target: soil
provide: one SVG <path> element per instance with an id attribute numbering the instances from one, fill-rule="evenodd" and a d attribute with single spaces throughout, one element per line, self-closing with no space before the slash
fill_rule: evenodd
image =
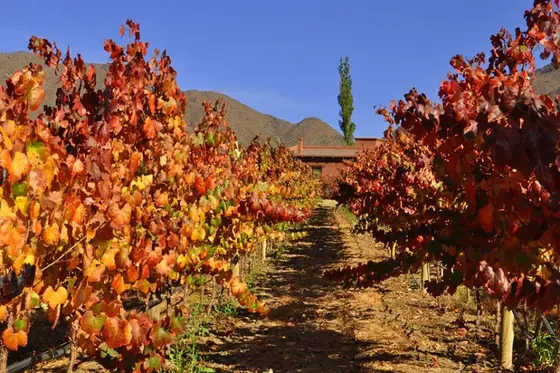
<path id="1" fill-rule="evenodd" d="M 388 257 L 388 252 L 368 236 L 351 234 L 350 220 L 331 202 L 326 201 L 318 209 L 307 229 L 308 237 L 288 247 L 286 252 L 261 276 L 257 293 L 272 309 L 267 319 L 249 316 L 233 318 L 229 322 L 218 326 L 203 356 L 206 366 L 221 372 L 243 373 L 272 372 L 403 372 L 489 372 L 497 363 L 492 346 L 494 335 L 491 315 L 483 317 L 481 327 L 474 324 L 474 300 L 467 304 L 466 293 L 443 297 L 438 301 L 431 296 L 422 294 L 417 283 L 418 276 L 403 276 L 389 280 L 373 288 L 356 290 L 344 289 L 322 278 L 322 271 L 368 260 L 381 260 Z"/>
<path id="2" fill-rule="evenodd" d="M 444 296 L 437 300 L 421 292 L 418 285 L 419 275 L 406 275 L 391 279 L 372 288 L 355 290 L 345 289 L 323 278 L 323 270 L 370 260 L 381 260 L 388 257 L 388 252 L 368 236 L 352 234 L 350 217 L 330 201 L 325 201 L 317 209 L 306 230 L 308 234 L 305 238 L 286 246 L 280 258 L 267 260 L 266 269 L 257 276 L 255 293 L 270 306 L 271 311 L 267 318 L 246 314 L 229 317 L 216 317 L 211 328 L 211 335 L 200 340 L 202 366 L 218 372 L 238 373 L 349 372 L 492 372 L 497 365 L 492 314 L 494 303 L 485 304 L 487 310 L 479 326 L 475 325 L 475 300 L 468 298 L 464 289 L 453 296 Z M 63 372 L 67 360 L 61 359 L 34 371 Z M 100 372 L 99 366 L 87 361 L 76 368 L 77 372 Z"/>

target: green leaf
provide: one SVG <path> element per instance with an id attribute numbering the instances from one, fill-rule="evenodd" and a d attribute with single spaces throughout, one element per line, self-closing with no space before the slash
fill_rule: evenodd
<path id="1" fill-rule="evenodd" d="M 15 198 L 22 196 L 25 196 L 27 193 L 27 184 L 25 183 L 20 183 L 12 185 L 12 196 Z"/>
<path id="2" fill-rule="evenodd" d="M 36 157 L 42 161 L 46 160 L 47 153 L 46 149 L 45 144 L 39 141 L 31 141 L 33 142 L 28 142 L 26 145 L 26 151 L 27 155 L 32 157 Z"/>
<path id="3" fill-rule="evenodd" d="M 154 370 L 158 370 L 162 368 L 163 366 L 163 359 L 161 356 L 157 355 L 153 356 L 151 356 L 151 357 L 147 359 L 147 365 L 148 369 Z"/>
<path id="4" fill-rule="evenodd" d="M 37 307 L 41 304 L 40 296 L 36 293 L 33 292 L 31 295 L 30 302 L 30 308 L 33 309 Z"/>
<path id="5" fill-rule="evenodd" d="M 209 246 L 208 249 L 208 253 L 209 257 L 215 256 L 213 255 L 216 253 L 217 247 L 215 246 Z"/>
<path id="6" fill-rule="evenodd" d="M 120 355 L 117 351 L 111 348 L 107 345 L 108 344 L 104 342 L 99 345 L 99 349 L 101 357 L 101 358 L 105 359 L 106 358 L 113 359 L 117 359 L 121 356 Z"/>
<path id="7" fill-rule="evenodd" d="M 100 333 L 104 325 L 107 318 L 105 314 L 101 314 L 97 316 L 90 310 L 85 313 L 80 320 L 80 325 L 84 331 L 91 335 Z"/>
<path id="8" fill-rule="evenodd" d="M 227 209 L 227 205 L 225 201 L 222 200 L 215 209 L 214 211 L 216 214 L 226 210 Z"/>
<path id="9" fill-rule="evenodd" d="M 186 324 L 186 318 L 182 315 L 178 315 L 170 318 L 169 327 L 172 332 L 176 334 L 180 334 L 184 331 Z"/>
<path id="10" fill-rule="evenodd" d="M 221 222 L 221 218 L 219 216 L 212 219 L 211 224 L 213 228 L 216 228 L 220 226 Z M 223 201 L 222 202 L 223 204 Z"/>
<path id="11" fill-rule="evenodd" d="M 207 132 L 206 135 L 205 141 L 207 146 L 215 146 L 217 141 L 216 136 L 214 132 Z"/>
<path id="12" fill-rule="evenodd" d="M 198 132 L 196 136 L 194 137 L 192 142 L 193 146 L 195 149 L 200 147 L 204 142 L 204 138 L 202 132 Z"/>
<path id="13" fill-rule="evenodd" d="M 20 318 L 16 320 L 14 324 L 14 328 L 18 331 L 24 330 L 27 328 L 28 324 L 28 323 L 27 319 L 21 318 Z"/>
<path id="14" fill-rule="evenodd" d="M 196 284 L 196 280 L 193 275 L 188 275 L 186 281 L 188 285 L 192 286 Z"/>
<path id="15" fill-rule="evenodd" d="M 161 348 L 172 343 L 175 336 L 161 325 L 155 325 L 152 329 L 150 333 L 150 338 L 153 342 L 153 346 L 157 349 Z"/>
<path id="16" fill-rule="evenodd" d="M 102 312 L 104 303 L 103 301 L 97 303 L 91 307 L 90 308 L 94 313 L 98 314 Z"/>
<path id="17" fill-rule="evenodd" d="M 70 278 L 66 287 L 68 291 L 71 291 L 74 287 L 77 280 L 77 277 L 73 276 L 75 277 Z"/>

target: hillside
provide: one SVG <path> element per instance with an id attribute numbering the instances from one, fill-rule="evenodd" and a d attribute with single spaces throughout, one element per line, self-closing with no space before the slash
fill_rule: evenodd
<path id="1" fill-rule="evenodd" d="M 186 90 L 188 104 L 186 109 L 185 118 L 190 128 L 197 124 L 203 117 L 202 101 L 207 100 L 214 102 L 219 99 L 226 103 L 228 124 L 234 129 L 241 144 L 246 145 L 258 134 L 263 138 L 271 137 L 274 141 L 290 146 L 296 144 L 299 137 L 303 138 L 305 144 L 314 145 L 341 145 L 342 135 L 322 120 L 315 118 L 307 118 L 296 124 L 257 111 L 233 98 L 217 92 L 210 91 Z M 22 67 L 30 63 L 42 63 L 35 55 L 27 52 L 16 52 L 12 53 L 0 53 L 0 81 L 4 84 L 6 78 Z M 46 73 L 46 80 L 45 87 L 46 93 L 45 104 L 50 105 L 54 103 L 57 85 L 57 79 L 54 70 L 44 65 Z M 107 65 L 101 64 L 94 64 L 98 74 L 98 87 L 101 86 L 107 70 Z"/>
<path id="2" fill-rule="evenodd" d="M 554 69 L 552 65 L 547 65 L 542 68 L 537 70 L 537 76 L 534 85 L 537 92 L 541 93 L 552 94 L 556 95 L 560 94 L 560 69 Z"/>
<path id="3" fill-rule="evenodd" d="M 275 117 L 271 115 L 261 113 L 238 101 L 226 95 L 211 91 L 186 90 L 188 103 L 186 115 L 186 120 L 189 125 L 198 123 L 203 117 L 202 101 L 207 100 L 214 103 L 218 98 L 226 103 L 228 124 L 236 131 L 240 143 L 247 144 L 259 133 L 263 139 L 270 137 L 275 141 L 290 146 L 296 144 L 299 137 L 303 137 L 304 143 L 316 145 L 341 145 L 342 136 L 330 126 L 318 118 L 307 118 L 295 124 Z"/>

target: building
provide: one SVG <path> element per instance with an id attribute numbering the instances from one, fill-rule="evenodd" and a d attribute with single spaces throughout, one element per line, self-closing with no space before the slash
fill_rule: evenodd
<path id="1" fill-rule="evenodd" d="M 297 145 L 287 148 L 293 152 L 295 157 L 300 159 L 305 163 L 311 166 L 316 176 L 325 181 L 331 180 L 340 175 L 340 170 L 343 166 L 343 161 L 354 159 L 361 150 L 369 148 L 373 148 L 380 144 L 384 140 L 376 138 L 355 138 L 355 146 L 318 146 L 304 145 L 302 138 L 299 138 Z"/>

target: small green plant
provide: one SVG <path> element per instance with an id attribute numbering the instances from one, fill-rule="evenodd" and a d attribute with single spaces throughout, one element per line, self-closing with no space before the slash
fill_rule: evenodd
<path id="1" fill-rule="evenodd" d="M 343 217 L 347 219 L 350 223 L 355 224 L 358 222 L 358 219 L 356 215 L 350 211 L 350 209 L 345 205 L 339 205 L 338 207 L 337 205 L 337 210 L 340 212 Z"/>
<path id="2" fill-rule="evenodd" d="M 246 276 L 244 279 L 247 285 L 250 292 L 252 293 L 256 290 L 257 278 L 257 274 L 256 272 L 252 272 L 247 275 Z"/>
<path id="3" fill-rule="evenodd" d="M 227 299 L 226 301 L 220 304 L 214 305 L 214 311 L 227 317 L 232 317 L 237 315 L 238 313 L 238 308 L 235 304 L 233 299 Z"/>
<path id="4" fill-rule="evenodd" d="M 278 245 L 276 246 L 275 246 L 274 250 L 272 253 L 272 257 L 275 259 L 279 259 L 281 258 L 285 251 L 285 246 L 283 245 Z"/>
<path id="5" fill-rule="evenodd" d="M 556 344 L 553 338 L 550 334 L 546 333 L 542 333 L 535 337 L 531 344 L 531 349 L 535 357 L 535 361 L 539 366 L 544 367 L 552 367 L 555 363 L 557 349 Z"/>
<path id="6" fill-rule="evenodd" d="M 191 307 L 188 327 L 185 332 L 177 342 L 171 346 L 171 350 L 168 356 L 169 362 L 169 367 L 163 372 L 174 373 L 215 373 L 214 369 L 199 366 L 201 361 L 199 352 L 198 343 L 200 338 L 206 336 L 210 333 L 208 326 L 209 321 L 202 305 L 198 303 Z"/>

